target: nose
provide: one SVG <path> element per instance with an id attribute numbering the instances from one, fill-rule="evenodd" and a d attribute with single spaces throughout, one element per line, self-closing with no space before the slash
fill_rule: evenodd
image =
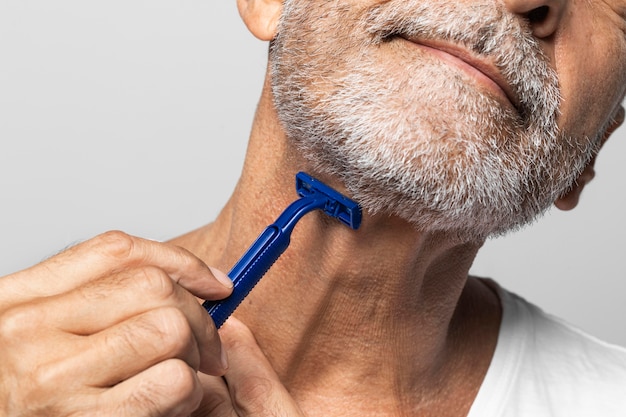
<path id="1" fill-rule="evenodd" d="M 558 28 L 569 0 L 503 0 L 506 7 L 510 12 L 520 16 L 528 21 L 532 29 L 534 35 L 539 38 L 547 38 L 554 34 Z"/>

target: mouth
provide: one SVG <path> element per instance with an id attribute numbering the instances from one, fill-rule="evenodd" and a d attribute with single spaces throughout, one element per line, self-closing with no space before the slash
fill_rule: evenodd
<path id="1" fill-rule="evenodd" d="M 511 86 L 493 63 L 477 57 L 469 51 L 457 45 L 433 40 L 417 40 L 399 36 L 402 39 L 411 43 L 426 52 L 437 57 L 460 70 L 470 77 L 481 86 L 485 88 L 493 94 L 507 105 L 519 110 L 520 104 Z"/>

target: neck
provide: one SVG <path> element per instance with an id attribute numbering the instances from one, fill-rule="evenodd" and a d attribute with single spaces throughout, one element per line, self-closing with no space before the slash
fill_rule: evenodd
<path id="1" fill-rule="evenodd" d="M 468 271 L 480 244 L 460 242 L 449 236 L 419 233 L 400 219 L 364 214 L 362 227 L 355 232 L 318 211 L 305 216 L 294 230 L 290 246 L 237 310 L 236 316 L 248 325 L 291 393 L 305 404 L 309 400 L 320 410 L 320 402 L 336 403 L 333 398 L 360 398 L 379 399 L 378 407 L 390 401 L 399 409 L 415 403 L 419 398 L 442 397 L 442 391 L 458 392 L 449 389 L 454 374 L 461 369 L 476 377 L 463 380 L 476 390 L 488 365 L 493 348 L 498 320 L 492 294 L 474 280 L 468 281 Z M 232 198 L 213 224 L 178 239 L 176 243 L 189 248 L 211 265 L 228 270 L 265 226 L 273 221 L 288 204 L 296 198 L 293 184 L 296 171 L 311 168 L 290 150 L 269 105 L 262 100 L 254 126 L 244 172 Z M 492 327 L 477 324 L 490 316 Z M 488 308 L 478 301 L 491 300 Z M 472 400 L 475 394 L 464 389 Z"/>

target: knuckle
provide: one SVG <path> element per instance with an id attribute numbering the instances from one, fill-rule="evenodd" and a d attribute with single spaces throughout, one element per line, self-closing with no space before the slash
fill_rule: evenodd
<path id="1" fill-rule="evenodd" d="M 168 385 L 175 390 L 176 397 L 187 400 L 193 397 L 197 400 L 199 387 L 195 373 L 183 360 L 173 359 L 164 363 L 164 372 L 168 379 Z"/>
<path id="2" fill-rule="evenodd" d="M 58 352 L 50 353 L 42 349 L 48 340 L 37 324 L 38 314 L 26 306 L 17 306 L 3 312 L 0 317 L 0 416 L 4 416 L 2 409 L 14 409 L 6 415 L 61 415 L 60 411 L 56 407 L 55 397 L 48 394 L 60 391 L 59 383 L 67 368 L 66 363 L 59 357 Z"/>
<path id="3" fill-rule="evenodd" d="M 117 326 L 104 333 L 102 338 L 97 342 L 102 344 L 105 350 L 115 357 L 135 358 L 138 360 L 145 358 L 156 361 L 162 360 L 168 358 L 173 350 L 170 346 L 172 344 L 169 340 L 170 336 L 165 328 L 161 324 L 162 320 L 153 312 L 149 312 L 136 317 L 124 323 L 120 326 Z"/>
<path id="4" fill-rule="evenodd" d="M 23 305 L 19 305 L 10 308 L 0 313 L 0 339 L 9 340 L 15 340 L 25 333 L 30 333 L 30 329 L 38 323 L 41 316 L 37 310 Z"/>
<path id="5" fill-rule="evenodd" d="M 106 232 L 94 238 L 97 246 L 101 247 L 106 254 L 112 257 L 120 259 L 126 259 L 131 258 L 135 247 L 135 238 L 124 232 L 115 230 Z"/>
<path id="6" fill-rule="evenodd" d="M 58 363 L 46 364 L 42 364 L 33 368 L 31 376 L 34 386 L 41 387 L 52 387 L 57 385 L 59 380 L 62 375 L 61 374 L 62 364 Z"/>
<path id="7" fill-rule="evenodd" d="M 78 393 L 81 388 L 81 382 L 76 376 L 76 370 L 75 363 L 72 358 L 67 358 L 50 361 L 32 366 L 25 378 L 28 382 L 28 386 L 32 389 L 25 389 L 28 394 L 28 403 L 39 404 L 45 403 L 49 406 L 57 406 L 61 408 L 71 409 L 71 401 L 67 401 L 65 394 L 72 393 Z"/>
<path id="8" fill-rule="evenodd" d="M 148 292 L 154 299 L 165 300 L 169 299 L 176 294 L 176 288 L 175 284 L 169 276 L 162 270 L 154 266 L 145 266 L 138 269 L 135 281 L 139 287 L 139 291 Z"/>
<path id="9" fill-rule="evenodd" d="M 119 332 L 113 334 L 109 342 L 113 348 L 118 347 L 138 357 L 142 357 L 151 352 L 150 356 L 165 358 L 170 358 L 184 355 L 187 350 L 191 340 L 193 340 L 191 328 L 182 312 L 174 308 L 167 307 L 153 310 L 137 318 L 131 323 L 130 327 L 121 328 Z"/>
<path id="10" fill-rule="evenodd" d="M 163 347 L 170 355 L 174 355 L 180 353 L 186 349 L 190 341 L 193 337 L 191 327 L 185 316 L 180 310 L 173 308 L 163 308 L 155 311 L 156 318 L 159 322 L 158 327 L 161 338 L 161 342 Z"/>
<path id="11" fill-rule="evenodd" d="M 159 378 L 148 383 L 142 384 L 130 394 L 127 400 L 122 406 L 125 412 L 119 415 L 133 415 L 127 412 L 141 410 L 149 416 L 164 415 L 164 411 L 169 411 L 168 415 L 178 415 L 189 414 L 200 404 L 202 393 L 194 372 L 182 361 L 174 359 L 159 364 Z"/>

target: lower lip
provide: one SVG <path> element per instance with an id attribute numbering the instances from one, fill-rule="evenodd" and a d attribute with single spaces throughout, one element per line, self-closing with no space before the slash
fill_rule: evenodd
<path id="1" fill-rule="evenodd" d="M 416 46 L 436 56 L 461 70 L 472 78 L 480 85 L 486 88 L 511 105 L 510 101 L 506 94 L 499 85 L 484 73 L 461 59 L 453 55 L 438 49 L 412 42 Z"/>

